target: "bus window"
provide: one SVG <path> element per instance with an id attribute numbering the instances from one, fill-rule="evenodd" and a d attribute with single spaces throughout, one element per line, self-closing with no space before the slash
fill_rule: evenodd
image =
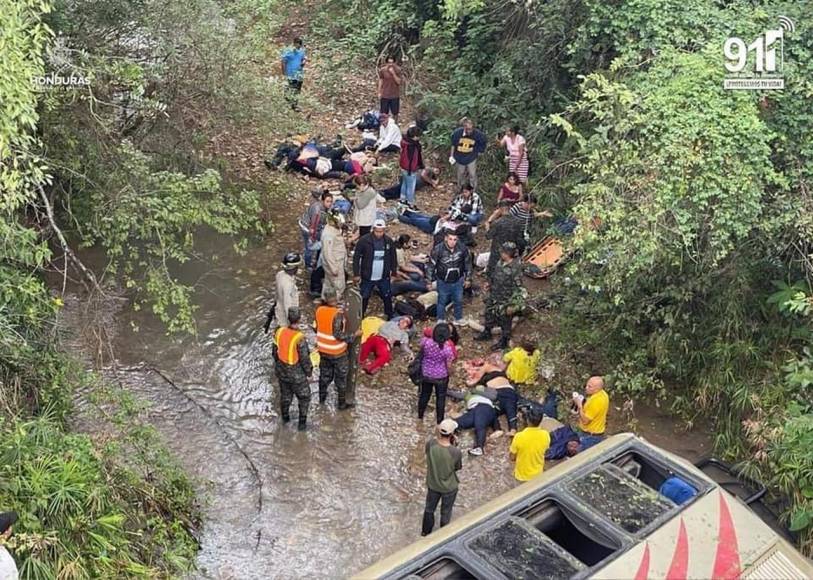
<path id="1" fill-rule="evenodd" d="M 589 526 L 591 536 L 586 536 L 579 527 L 587 527 L 587 523 L 579 521 L 577 517 L 569 514 L 562 509 L 558 503 L 551 499 L 545 499 L 517 514 L 587 566 L 593 566 L 606 558 L 621 548 L 621 542 L 608 536 L 600 531 L 596 526 Z"/>
<path id="2" fill-rule="evenodd" d="M 450 557 L 441 557 L 430 564 L 404 578 L 407 580 L 416 580 L 420 579 L 427 580 L 476 580 L 476 577 L 467 570 L 456 561 Z"/>

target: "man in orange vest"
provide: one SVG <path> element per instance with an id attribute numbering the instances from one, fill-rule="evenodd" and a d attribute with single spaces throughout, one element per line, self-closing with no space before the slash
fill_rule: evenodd
<path id="1" fill-rule="evenodd" d="M 316 343 L 320 357 L 319 400 L 320 404 L 325 403 L 331 382 L 335 382 L 337 393 L 337 403 L 338 409 L 343 410 L 356 405 L 346 402 L 346 390 L 349 368 L 348 343 L 352 341 L 352 336 L 345 333 L 346 322 L 344 312 L 337 306 L 338 298 L 336 291 L 332 288 L 324 288 L 323 293 L 324 303 L 315 311 Z"/>
<path id="2" fill-rule="evenodd" d="M 296 328 L 301 318 L 301 311 L 297 308 L 289 308 L 287 315 L 289 326 L 279 327 L 275 333 L 272 351 L 274 358 L 276 374 L 279 382 L 280 392 L 281 415 L 283 423 L 288 423 L 290 419 L 289 411 L 294 395 L 298 399 L 299 415 L 298 430 L 303 432 L 306 428 L 307 414 L 311 396 L 309 379 L 313 369 L 307 342 L 302 332 Z"/>

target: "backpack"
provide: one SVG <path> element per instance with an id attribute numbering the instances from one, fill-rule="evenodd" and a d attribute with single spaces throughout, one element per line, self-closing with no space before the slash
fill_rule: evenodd
<path id="1" fill-rule="evenodd" d="M 407 370 L 410 381 L 417 386 L 421 385 L 423 377 L 422 371 L 423 349 L 421 348 L 419 352 L 409 364 Z"/>

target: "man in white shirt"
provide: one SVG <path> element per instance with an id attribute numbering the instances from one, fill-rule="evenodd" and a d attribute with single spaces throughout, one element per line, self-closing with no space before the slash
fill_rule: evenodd
<path id="1" fill-rule="evenodd" d="M 18 571 L 14 560 L 4 545 L 5 541 L 9 538 L 12 532 L 12 525 L 17 521 L 17 516 L 16 512 L 5 512 L 0 514 L 0 579 L 5 580 L 18 580 Z"/>
<path id="2" fill-rule="evenodd" d="M 374 148 L 377 153 L 394 153 L 400 151 L 400 145 L 402 138 L 401 132 L 397 124 L 390 118 L 388 114 L 381 114 L 380 118 L 379 137 L 375 144 Z"/>

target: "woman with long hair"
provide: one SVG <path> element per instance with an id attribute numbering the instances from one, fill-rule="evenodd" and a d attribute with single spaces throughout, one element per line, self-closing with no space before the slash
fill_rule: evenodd
<path id="1" fill-rule="evenodd" d="M 522 198 L 523 188 L 522 184 L 518 175 L 516 172 L 510 172 L 507 177 L 498 194 L 497 203 L 504 200 L 512 204 L 517 202 Z"/>
<path id="2" fill-rule="evenodd" d="M 526 184 L 528 180 L 529 168 L 529 161 L 526 146 L 526 140 L 519 132 L 520 130 L 518 126 L 514 126 L 507 130 L 505 134 L 500 141 L 500 145 L 504 146 L 508 154 L 507 159 L 508 161 L 509 171 L 517 174 L 521 183 Z"/>

